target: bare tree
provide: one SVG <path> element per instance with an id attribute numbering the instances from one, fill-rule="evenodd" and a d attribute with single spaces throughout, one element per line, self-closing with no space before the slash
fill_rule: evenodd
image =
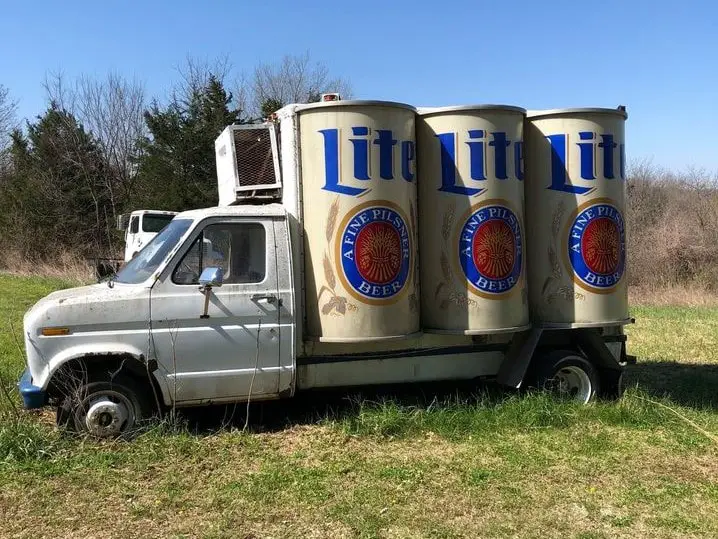
<path id="1" fill-rule="evenodd" d="M 181 105 L 188 103 L 192 94 L 207 86 L 211 76 L 215 78 L 227 88 L 232 88 L 232 106 L 243 112 L 243 117 L 260 117 L 263 104 L 270 100 L 281 104 L 310 102 L 317 100 L 322 92 L 340 92 L 344 98 L 350 98 L 352 93 L 351 85 L 346 79 L 339 77 L 331 77 L 327 66 L 320 62 L 313 62 L 309 52 L 299 55 L 285 55 L 280 61 L 272 63 L 262 63 L 256 66 L 251 74 L 242 73 L 236 74 L 228 56 L 220 56 L 212 60 L 189 56 L 176 69 L 180 76 L 179 81 L 172 89 L 169 96 L 170 100 Z M 229 80 L 232 75 L 234 80 Z"/>
<path id="2" fill-rule="evenodd" d="M 8 89 L 0 84 L 0 169 L 5 167 L 6 163 L 6 150 L 9 143 L 9 136 L 11 132 L 16 126 L 16 102 L 11 100 Z"/>
<path id="3" fill-rule="evenodd" d="M 261 63 L 255 69 L 250 88 L 252 112 L 256 114 L 262 109 L 262 105 L 269 100 L 273 100 L 282 104 L 295 103 L 304 103 L 317 100 L 320 94 L 324 92 L 340 92 L 344 98 L 350 98 L 352 92 L 351 85 L 348 80 L 341 77 L 331 77 L 327 66 L 320 62 L 312 62 L 309 52 L 300 55 L 285 55 L 278 63 Z"/>
<path id="4" fill-rule="evenodd" d="M 235 108 L 242 111 L 245 118 L 256 112 L 252 110 L 252 105 L 249 103 L 252 101 L 251 90 L 251 83 L 246 73 L 243 72 L 236 76 L 232 86 L 233 104 Z"/>
<path id="5" fill-rule="evenodd" d="M 71 112 L 82 124 L 86 130 L 92 133 L 99 144 L 111 173 L 107 175 L 106 184 L 114 219 L 120 201 L 131 201 L 138 169 L 136 163 L 140 153 L 140 142 L 147 132 L 143 116 L 146 104 L 145 91 L 143 84 L 136 80 L 128 80 L 116 74 L 110 73 L 103 79 L 97 79 L 81 76 L 69 86 L 60 72 L 45 79 L 45 87 L 49 100 L 62 109 Z"/>
<path id="6" fill-rule="evenodd" d="M 0 135 L 5 136 L 15 127 L 16 119 L 15 121 L 16 103 L 10 99 L 9 90 L 1 84 L 0 87 Z"/>
<path id="7" fill-rule="evenodd" d="M 176 68 L 180 76 L 180 81 L 173 87 L 170 98 L 177 103 L 188 103 L 194 93 L 199 92 L 206 88 L 212 77 L 224 85 L 232 67 L 231 63 L 227 55 L 222 55 L 213 60 L 202 58 L 187 56 L 184 63 Z"/>

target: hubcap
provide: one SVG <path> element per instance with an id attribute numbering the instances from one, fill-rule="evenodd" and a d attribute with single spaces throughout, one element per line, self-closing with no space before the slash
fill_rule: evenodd
<path id="1" fill-rule="evenodd" d="M 80 408 L 79 423 L 91 434 L 98 437 L 114 437 L 131 428 L 135 422 L 134 408 L 127 397 L 114 391 L 104 391 L 89 396 Z"/>
<path id="2" fill-rule="evenodd" d="M 581 368 L 574 366 L 568 366 L 560 369 L 554 376 L 550 383 L 551 388 L 560 394 L 571 397 L 582 403 L 586 403 L 590 400 L 593 390 L 591 381 L 588 374 Z"/>

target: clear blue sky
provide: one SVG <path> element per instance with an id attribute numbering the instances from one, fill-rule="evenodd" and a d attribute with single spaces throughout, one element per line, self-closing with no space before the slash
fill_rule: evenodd
<path id="1" fill-rule="evenodd" d="M 62 71 L 68 78 L 81 74 L 102 76 L 110 70 L 144 81 L 150 94 L 162 97 L 177 78 L 176 69 L 188 54 L 205 59 L 228 54 L 235 71 L 250 71 L 257 62 L 275 60 L 287 53 L 309 52 L 336 74 L 350 78 L 357 97 L 395 100 L 423 106 L 466 103 L 506 103 L 531 108 L 628 105 L 627 146 L 629 159 L 652 158 L 655 164 L 680 169 L 690 165 L 718 171 L 718 3 L 710 0 L 490 1 L 413 0 L 292 2 L 288 1 L 90 1 L 3 1 L 0 10 L 0 83 L 8 87 L 19 102 L 19 115 L 31 118 L 45 108 L 42 84 L 47 72 Z"/>

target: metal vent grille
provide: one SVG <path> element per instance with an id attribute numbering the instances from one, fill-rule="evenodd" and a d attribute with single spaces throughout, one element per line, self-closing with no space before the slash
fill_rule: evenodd
<path id="1" fill-rule="evenodd" d="M 237 172 L 240 187 L 275 185 L 277 182 L 272 144 L 272 132 L 266 128 L 243 128 L 234 131 L 234 142 Z"/>

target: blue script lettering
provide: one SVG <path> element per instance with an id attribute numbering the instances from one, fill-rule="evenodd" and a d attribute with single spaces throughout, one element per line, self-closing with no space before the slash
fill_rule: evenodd
<path id="1" fill-rule="evenodd" d="M 624 144 L 616 144 L 614 134 L 606 133 L 598 135 L 590 131 L 580 131 L 578 135 L 579 160 L 580 178 L 592 182 L 597 179 L 597 151 L 601 149 L 601 175 L 603 179 L 611 180 L 615 178 L 615 149 L 619 148 L 619 176 L 621 180 L 625 180 L 625 155 Z M 567 171 L 567 134 L 553 134 L 545 137 L 549 142 L 551 154 L 551 183 L 547 189 L 582 195 L 592 191 L 595 187 L 580 186 L 569 183 Z"/>
<path id="2" fill-rule="evenodd" d="M 468 148 L 469 176 L 471 180 L 481 182 L 485 181 L 492 162 L 493 164 L 492 176 L 498 180 L 505 180 L 509 179 L 508 166 L 511 161 L 514 168 L 515 177 L 519 180 L 523 180 L 522 159 L 522 142 L 509 140 L 505 132 L 489 132 L 482 129 L 472 129 L 466 131 L 466 139 L 465 143 Z M 462 195 L 475 196 L 484 192 L 487 188 L 457 185 L 457 139 L 460 133 L 450 132 L 436 135 L 440 146 L 441 185 L 439 191 Z M 513 146 L 514 154 L 513 162 L 509 158 L 509 149 Z M 493 148 L 493 153 L 486 149 Z"/>
<path id="3" fill-rule="evenodd" d="M 370 143 L 378 147 L 379 163 L 379 178 L 386 180 L 394 180 L 394 148 L 398 145 L 399 141 L 395 139 L 392 130 L 375 129 L 376 138 L 371 142 L 371 130 L 366 126 L 353 126 L 351 130 L 352 136 L 349 140 L 352 146 L 353 158 L 353 180 L 368 181 L 373 180 L 370 163 L 371 159 Z M 341 181 L 341 174 L 339 158 L 340 136 L 340 129 L 335 128 L 319 130 L 323 138 L 325 169 L 325 183 L 322 189 L 350 196 L 359 196 L 371 189 L 344 185 Z M 416 158 L 415 144 L 413 140 L 404 140 L 399 144 L 400 152 L 401 177 L 406 181 L 410 182 L 414 181 L 414 166 Z"/>

